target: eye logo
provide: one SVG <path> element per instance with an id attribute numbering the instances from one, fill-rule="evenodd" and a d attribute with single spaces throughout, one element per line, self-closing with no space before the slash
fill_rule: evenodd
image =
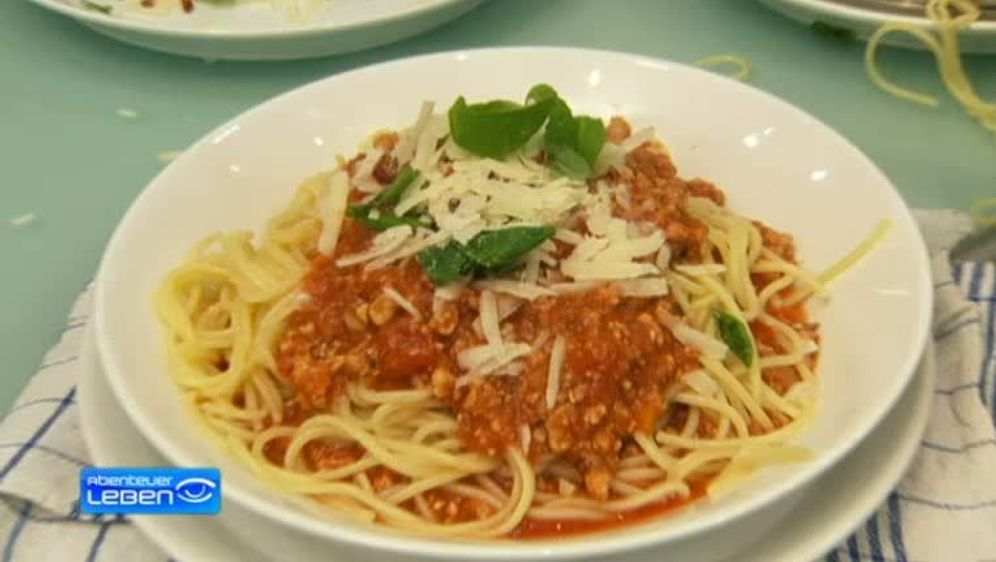
<path id="1" fill-rule="evenodd" d="M 178 497 L 184 501 L 190 503 L 202 503 L 211 499 L 218 484 L 204 478 L 195 477 L 188 478 L 178 483 L 174 487 Z"/>

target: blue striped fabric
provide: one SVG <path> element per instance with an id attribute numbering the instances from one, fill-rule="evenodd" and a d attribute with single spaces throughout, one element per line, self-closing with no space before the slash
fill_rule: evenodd
<path id="1" fill-rule="evenodd" d="M 966 469 L 978 455 L 996 454 L 994 404 L 996 400 L 996 267 L 992 264 L 965 264 L 953 268 L 950 280 L 940 274 L 935 286 L 938 296 L 947 291 L 966 296 L 969 304 L 957 296 L 957 305 L 943 309 L 935 320 L 934 333 L 938 349 L 947 348 L 949 361 L 972 360 L 971 366 L 948 369 L 973 373 L 969 376 L 938 378 L 931 427 L 937 416 L 950 416 L 950 425 L 960 427 L 959 440 L 941 431 L 928 430 L 910 476 L 887 497 L 880 509 L 824 558 L 829 562 L 901 562 L 996 559 L 996 477 L 996 463 L 982 468 L 987 489 L 956 497 L 916 483 L 917 470 L 953 466 L 944 479 L 966 478 Z M 83 560 L 167 560 L 166 556 L 154 549 L 122 518 L 80 516 L 74 475 L 89 461 L 79 435 L 74 364 L 78 357 L 80 328 L 86 325 L 89 290 L 76 305 L 60 344 L 49 353 L 25 392 L 0 426 L 0 540 L 3 561 L 36 559 Z M 979 539 L 959 537 L 960 530 L 981 523 L 993 530 L 986 556 L 952 557 L 946 548 Z M 947 528 L 949 545 L 939 551 L 932 535 L 945 533 L 925 524 Z M 985 431 L 969 434 L 963 431 L 981 416 Z M 971 339 L 971 353 L 959 355 L 957 345 Z M 50 480 L 32 484 L 42 470 Z"/>
<path id="2" fill-rule="evenodd" d="M 996 425 L 996 409 L 992 408 L 996 400 L 996 265 L 989 263 L 966 263 L 952 267 L 952 282 L 939 282 L 935 287 L 939 289 L 946 285 L 954 284 L 974 306 L 955 311 L 950 318 L 935 318 L 934 338 L 937 344 L 971 327 L 980 330 L 984 344 L 975 379 L 948 387 L 943 387 L 943 380 L 939 380 L 935 394 L 948 400 L 957 399 L 965 392 L 977 392 L 986 409 L 989 423 Z M 903 521 L 910 521 L 903 514 L 911 509 L 925 509 L 940 513 L 961 514 L 978 513 L 977 517 L 996 522 L 996 484 L 990 487 L 992 493 L 986 497 L 955 500 L 923 497 L 900 490 L 890 494 L 885 503 L 865 524 L 824 557 L 827 562 L 872 560 L 888 562 L 892 561 L 929 560 L 925 555 L 913 556 L 907 541 L 909 534 Z M 926 436 L 921 445 L 922 450 L 941 455 L 971 455 L 974 451 L 996 446 L 996 439 L 990 437 L 956 444 L 938 442 Z M 958 408 L 952 404 L 950 410 L 958 423 L 969 423 L 959 418 Z M 992 467 L 992 474 L 996 483 L 996 467 Z M 969 562 L 979 562 L 982 558 L 972 558 Z M 945 558 L 942 560 L 960 560 L 957 558 Z"/>

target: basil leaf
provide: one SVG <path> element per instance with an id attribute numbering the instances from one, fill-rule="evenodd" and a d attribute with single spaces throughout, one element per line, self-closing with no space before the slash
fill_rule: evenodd
<path id="1" fill-rule="evenodd" d="M 402 225 L 409 225 L 415 228 L 428 226 L 418 218 L 413 216 L 397 216 L 393 214 L 382 214 L 376 218 L 372 217 L 368 214 L 354 216 L 354 218 L 372 230 L 382 231 L 394 227 Z"/>
<path id="2" fill-rule="evenodd" d="M 386 205 L 396 205 L 400 200 L 405 191 L 420 174 L 415 170 L 406 164 L 399 172 L 394 182 L 378 193 L 375 197 L 365 204 L 350 206 L 348 210 L 350 216 L 356 218 L 367 215 L 371 210 L 379 208 Z"/>
<path id="3" fill-rule="evenodd" d="M 593 169 L 606 140 L 606 135 L 604 123 L 600 119 L 587 116 L 579 116 L 576 118 L 577 126 L 577 150 Z"/>
<path id="4" fill-rule="evenodd" d="M 420 252 L 418 258 L 427 276 L 437 285 L 446 285 L 473 272 L 476 265 L 457 243 L 452 242 L 446 246 L 429 248 Z"/>
<path id="5" fill-rule="evenodd" d="M 544 136 L 544 144 L 549 160 L 559 171 L 572 178 L 585 179 L 592 175 L 595 163 L 605 141 L 605 128 L 600 119 L 587 116 L 574 116 L 569 107 L 556 93 L 552 88 L 546 85 L 537 85 L 530 92 L 530 97 L 543 96 L 553 100 Z"/>
<path id="6" fill-rule="evenodd" d="M 399 217 L 389 212 L 382 212 L 376 217 L 371 217 L 372 211 L 383 206 L 391 206 L 396 205 L 406 190 L 419 176 L 419 172 L 406 165 L 399 172 L 394 182 L 380 192 L 367 203 L 359 205 L 353 205 L 347 208 L 347 215 L 357 220 L 371 229 L 381 231 L 397 226 L 407 224 L 415 228 L 427 226 L 417 217 L 409 215 Z"/>
<path id="7" fill-rule="evenodd" d="M 93 11 L 99 12 L 106 15 L 111 13 L 113 8 L 110 6 L 105 5 L 96 3 L 89 0 L 83 0 L 82 4 L 85 9 Z"/>
<path id="8" fill-rule="evenodd" d="M 451 135 L 454 141 L 463 148 L 475 154 L 496 159 L 500 159 L 523 146 L 542 126 L 546 119 L 551 103 L 550 99 L 524 105 L 502 100 L 469 105 L 461 95 L 448 112 Z"/>
<path id="9" fill-rule="evenodd" d="M 568 145 L 548 145 L 547 150 L 548 157 L 554 164 L 554 165 L 560 172 L 569 177 L 582 180 L 586 179 L 593 173 L 593 168 L 582 155 Z"/>
<path id="10" fill-rule="evenodd" d="M 552 104 L 549 114 L 549 120 L 544 135 L 544 142 L 547 146 L 554 145 L 575 146 L 577 143 L 577 124 L 568 105 L 561 98 L 555 98 Z"/>
<path id="11" fill-rule="evenodd" d="M 721 310 L 716 310 L 714 314 L 721 337 L 731 350 L 747 367 L 751 367 L 754 357 L 754 348 L 753 339 L 749 329 L 743 321 L 729 313 Z"/>
<path id="12" fill-rule="evenodd" d="M 547 84 L 537 84 L 530 89 L 526 98 L 527 103 L 535 103 L 550 100 L 559 99 L 559 95 L 552 87 Z"/>
<path id="13" fill-rule="evenodd" d="M 504 268 L 514 264 L 518 259 L 535 248 L 554 235 L 556 229 L 551 226 L 542 226 L 538 227 L 515 227 L 506 229 L 482 232 L 468 242 L 463 251 L 478 264 L 483 267 L 491 270 Z"/>

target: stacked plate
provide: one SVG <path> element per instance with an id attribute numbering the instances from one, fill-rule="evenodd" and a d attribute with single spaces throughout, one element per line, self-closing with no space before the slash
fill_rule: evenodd
<path id="1" fill-rule="evenodd" d="M 935 26 L 925 15 L 926 0 L 760 0 L 766 4 L 805 24 L 819 22 L 854 32 L 858 37 L 867 38 L 886 22 L 901 22 L 920 29 L 930 30 Z M 992 0 L 979 0 L 981 15 L 979 20 L 959 35 L 960 46 L 965 52 L 996 53 L 996 3 Z M 884 39 L 889 44 L 920 49 L 925 48 L 923 44 L 903 34 L 890 34 Z"/>
<path id="2" fill-rule="evenodd" d="M 319 559 L 439 560 L 580 559 L 656 560 L 669 556 L 702 560 L 806 560 L 822 555 L 867 517 L 897 482 L 911 458 L 924 427 L 932 388 L 932 361 L 925 344 L 931 306 L 931 288 L 925 247 L 905 205 L 890 183 L 856 148 L 817 120 L 782 101 L 737 82 L 675 63 L 610 52 L 549 48 L 511 48 L 449 53 L 396 61 L 332 77 L 271 100 L 209 133 L 155 179 L 128 211 L 109 244 L 98 277 L 95 323 L 81 398 L 86 436 L 98 465 L 219 466 L 224 474 L 224 510 L 218 518 L 138 517 L 134 521 L 171 555 L 184 560 Z M 854 247 L 882 219 L 892 220 L 892 232 L 876 251 L 835 288 L 834 297 L 818 317 L 823 326 L 818 414 L 797 441 L 814 453 L 811 461 L 763 469 L 738 488 L 660 519 L 614 531 L 553 540 L 485 542 L 422 539 L 311 512 L 273 490 L 217 448 L 190 419 L 167 369 L 161 331 L 148 299 L 166 273 L 184 257 L 194 243 L 211 232 L 263 224 L 299 181 L 329 166 L 334 154 L 346 154 L 370 132 L 411 122 L 421 100 L 516 98 L 536 83 L 551 83 L 580 111 L 605 117 L 622 114 L 638 125 L 653 125 L 665 140 L 684 176 L 710 178 L 727 191 L 730 207 L 794 233 L 804 259 L 817 270 Z"/>

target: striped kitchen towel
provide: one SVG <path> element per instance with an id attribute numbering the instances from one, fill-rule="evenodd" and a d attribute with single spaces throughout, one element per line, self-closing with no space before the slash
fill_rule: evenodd
<path id="1" fill-rule="evenodd" d="M 843 543 L 825 556 L 827 561 L 881 561 L 996 562 L 996 437 L 993 414 L 996 397 L 996 267 L 991 263 L 949 265 L 946 250 L 968 230 L 965 216 L 935 211 L 917 213 L 934 258 L 935 295 L 934 328 L 938 369 L 934 401 L 926 434 L 911 470 L 874 515 Z M 78 511 L 78 471 L 90 461 L 79 427 L 76 395 L 83 330 L 87 322 L 92 294 L 89 286 L 77 300 L 58 344 L 50 351 L 0 427 L 0 543 L 3 561 L 68 560 L 96 560 L 161 561 L 169 559 L 123 518 L 83 516 Z"/>

